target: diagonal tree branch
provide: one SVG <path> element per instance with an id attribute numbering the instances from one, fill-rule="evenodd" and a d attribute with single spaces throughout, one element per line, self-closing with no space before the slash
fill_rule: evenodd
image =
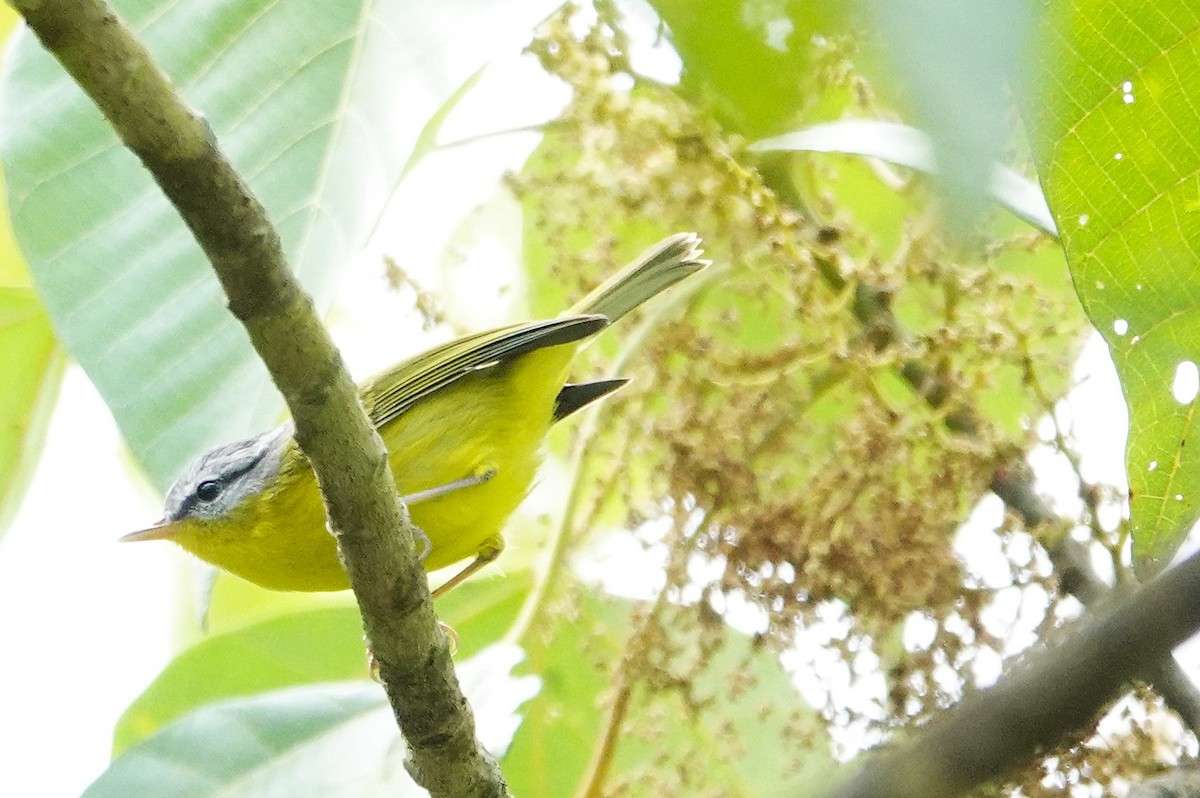
<path id="1" fill-rule="evenodd" d="M 1098 712 L 1119 697 L 1130 681 L 1146 677 L 1173 648 L 1200 629 L 1200 557 L 1198 553 L 1123 600 L 1100 607 L 1074 627 L 1060 641 L 1034 655 L 992 687 L 974 694 L 930 723 L 913 739 L 869 760 L 859 773 L 831 794 L 835 798 L 930 798 L 959 795 L 1009 770 L 1042 748 L 1050 747 L 1092 722 Z"/>
<path id="2" fill-rule="evenodd" d="M 473 719 L 454 673 L 446 639 L 437 625 L 412 526 L 398 500 L 384 446 L 359 405 L 357 391 L 312 304 L 288 268 L 277 233 L 260 203 L 223 155 L 203 118 L 187 107 L 145 49 L 102 0 L 9 0 L 44 44 L 98 105 L 125 144 L 140 158 L 195 235 L 223 285 L 231 312 L 242 322 L 292 412 L 297 439 L 318 477 L 327 511 L 391 705 L 409 747 L 409 772 L 434 796 L 508 796 L 508 792 L 494 760 L 477 742 Z"/>
<path id="3" fill-rule="evenodd" d="M 1086 545 L 1064 535 L 1048 552 L 1059 578 L 1062 591 L 1074 596 L 1084 605 L 1091 606 L 1102 602 L 1114 589 L 1094 570 Z M 1200 734 L 1200 690 L 1169 651 L 1159 658 L 1141 675 L 1191 730 Z M 1033 489 L 1032 479 L 1028 469 L 1001 469 L 993 477 L 991 488 L 1030 528 L 1053 519 L 1051 511 Z"/>

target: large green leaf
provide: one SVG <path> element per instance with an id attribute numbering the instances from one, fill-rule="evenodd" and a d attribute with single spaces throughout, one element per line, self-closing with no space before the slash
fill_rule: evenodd
<path id="1" fill-rule="evenodd" d="M 514 46 L 555 3 L 539 0 L 505 3 L 465 0 L 429 6 L 398 1 L 330 3 L 314 0 L 280 3 L 263 0 L 216 4 L 203 0 L 126 0 L 115 4 L 191 103 L 207 115 L 224 149 L 266 205 L 279 228 L 290 260 L 322 308 L 329 304 L 338 273 L 358 252 L 413 151 L 428 147 L 427 124 L 500 46 Z M 158 485 L 165 486 L 189 457 L 219 441 L 256 432 L 279 419 L 282 405 L 240 327 L 226 311 L 218 284 L 184 226 L 132 155 L 121 146 L 98 112 L 31 36 L 24 35 L 12 50 L 0 95 L 0 147 L 18 239 L 61 338 L 101 391 L 135 453 Z"/>
<path id="2" fill-rule="evenodd" d="M 117 759 L 84 793 L 85 798 L 169 796 L 173 798 L 252 796 L 274 794 L 301 797 L 361 796 L 366 790 L 389 786 L 394 790 L 405 778 L 394 721 L 381 688 L 373 684 L 301 686 L 256 697 L 210 705 L 191 713 Z"/>
<path id="3" fill-rule="evenodd" d="M 603 714 L 602 701 L 611 685 L 608 669 L 619 659 L 621 631 L 628 622 L 629 608 L 614 603 L 601 608 L 609 610 L 603 620 L 592 615 L 587 608 L 576 616 L 555 618 L 552 629 L 534 629 L 526 652 L 528 670 L 542 679 L 542 691 L 524 709 L 522 723 L 502 764 L 502 769 L 514 794 L 532 798 L 573 795 L 586 768 L 599 735 Z"/>
<path id="4" fill-rule="evenodd" d="M 178 655 L 120 717 L 114 733 L 114 750 L 118 753 L 140 742 L 185 713 L 211 702 L 295 685 L 368 678 L 360 616 L 354 606 L 321 608 L 286 614 L 204 640 Z M 460 586 L 438 602 L 438 613 L 459 635 L 458 661 L 466 660 L 501 638 L 515 617 L 531 582 L 526 578 L 477 579 Z"/>
<path id="5" fill-rule="evenodd" d="M 296 798 L 377 795 L 426 795 L 412 784 L 403 768 L 404 748 L 381 686 L 371 683 L 332 683 L 289 688 L 248 698 L 208 704 L 184 716 L 120 755 L 84 794 L 89 798 L 136 796 L 174 798 L 284 795 Z M 479 738 L 488 749 L 502 754 L 515 731 L 517 707 L 536 692 L 536 679 L 513 678 L 510 673 L 522 654 L 516 646 L 502 645 L 490 648 L 457 669 L 464 692 L 476 711 Z"/>
<path id="6" fill-rule="evenodd" d="M 29 288 L 0 286 L 0 399 L 0 536 L 4 532 L 22 497 L 38 460 L 66 361 L 56 342 L 50 322 L 36 294 Z"/>
<path id="7" fill-rule="evenodd" d="M 219 699 L 249 695 L 283 687 L 328 681 L 348 680 L 367 677 L 363 648 L 361 622 L 355 608 L 329 608 L 285 615 L 229 634 L 213 637 L 193 646 L 175 658 L 119 719 L 114 734 L 114 751 L 118 754 L 159 730 L 164 725 L 191 710 Z"/>
<path id="8" fill-rule="evenodd" d="M 1200 350 L 1200 207 L 1200 150 L 1195 143 L 1195 131 L 1200 128 L 1200 53 L 1194 44 L 1200 31 L 1200 9 L 1190 2 L 1055 0 L 1045 4 L 1039 73 L 1044 82 L 1027 115 L 1042 182 L 1061 233 L 1077 292 L 1088 315 L 1109 344 L 1130 410 L 1128 464 L 1135 560 L 1149 573 L 1170 559 L 1200 511 L 1200 448 L 1193 439 L 1197 423 L 1194 381 Z"/>
<path id="9" fill-rule="evenodd" d="M 689 771 L 687 784 L 708 786 L 720 794 L 765 796 L 806 795 L 827 784 L 836 767 L 828 748 L 822 745 L 824 724 L 817 713 L 805 703 L 771 651 L 755 649 L 746 637 L 726 629 L 724 641 L 692 682 L 692 696 L 703 704 L 693 715 L 677 691 L 665 691 L 646 697 L 639 687 L 621 730 L 611 777 L 646 785 L 649 773 L 675 773 L 674 766 Z M 585 592 L 574 612 L 557 616 L 551 629 L 533 628 L 527 652 L 529 669 L 542 678 L 542 691 L 524 708 L 525 717 L 501 766 L 515 794 L 533 798 L 574 795 L 603 732 L 603 707 L 612 687 L 611 671 L 621 661 L 621 649 L 631 630 L 629 601 Z M 649 725 L 655 734 L 641 738 Z"/>

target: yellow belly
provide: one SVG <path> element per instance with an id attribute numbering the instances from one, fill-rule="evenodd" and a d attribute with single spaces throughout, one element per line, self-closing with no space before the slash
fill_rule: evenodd
<path id="1" fill-rule="evenodd" d="M 485 541 L 500 534 L 504 522 L 526 495 L 540 462 L 542 441 L 552 421 L 555 399 L 565 380 L 574 344 L 533 351 L 511 363 L 469 375 L 423 400 L 379 430 L 389 451 L 392 470 L 400 495 L 409 495 L 493 470 L 490 480 L 409 506 L 413 522 L 428 536 L 432 546 L 424 567 L 429 572 L 475 555 Z M 349 586 L 326 521 L 314 474 L 292 443 L 277 481 L 255 501 L 245 503 L 216 525 L 207 525 L 178 539 L 179 543 L 201 558 L 264 587 L 281 590 L 316 591 L 341 590 Z"/>

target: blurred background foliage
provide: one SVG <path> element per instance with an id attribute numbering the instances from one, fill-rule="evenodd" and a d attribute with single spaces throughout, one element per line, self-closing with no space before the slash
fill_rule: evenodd
<path id="1" fill-rule="evenodd" d="M 500 320 L 464 307 L 550 317 L 649 243 L 680 229 L 699 232 L 714 267 L 587 351 L 579 374 L 633 376 L 622 395 L 553 438 L 541 504 L 517 517 L 501 568 L 451 593 L 437 608 L 463 640 L 458 658 L 507 677 L 471 695 L 479 711 L 518 719 L 492 739 L 515 795 L 811 795 L 866 749 L 919 724 L 997 674 L 1007 660 L 1081 610 L 1059 587 L 1046 550 L 1070 533 L 1119 571 L 1127 566 L 1123 487 L 1085 480 L 1064 402 L 1091 315 L 1111 342 L 1117 317 L 1148 327 L 1176 310 L 1130 257 L 1117 274 L 1083 232 L 1137 251 L 1120 203 L 1080 176 L 1101 145 L 1075 131 L 1083 88 L 1044 80 L 1065 50 L 1084 73 L 1104 54 L 1062 43 L 1102 41 L 1129 56 L 1119 23 L 1099 34 L 1078 21 L 1106 4 L 752 0 L 551 3 L 343 4 L 126 0 L 117 4 L 213 128 L 275 216 L 298 270 L 327 309 L 347 269 L 369 270 L 434 337 Z M 64 362 L 50 325 L 102 391 L 142 470 L 160 488 L 199 450 L 272 423 L 281 409 L 201 259 L 145 175 L 36 43 L 24 35 L 12 44 L 0 100 L 0 141 L 12 218 L 36 294 L 12 245 L 0 234 L 0 348 L 7 354 L 0 445 L 0 518 L 18 502 Z M 222 575 L 207 607 L 207 632 L 181 611 L 178 655 L 116 723 L 113 766 L 87 794 L 353 795 L 400 785 L 395 739 L 363 684 L 359 622 L 348 596 L 272 595 Z M 437 244 L 441 272 L 417 276 L 419 218 L 389 237 L 388 199 L 415 172 L 441 169 L 499 137 L 445 137 L 442 126 L 487 85 L 487 62 L 523 46 L 542 83 L 565 97 L 524 154 Z M 1147 690 L 1133 693 L 1106 720 L 1103 735 L 1050 753 L 995 790 L 1057 795 L 1065 785 L 1106 790 L 1175 763 L 1195 746 Z M 1030 452 L 1049 447 L 1066 456 L 1083 502 L 1037 529 L 998 511 L 988 489 L 998 471 L 1024 471 Z M 1133 518 L 1165 535 L 1150 547 L 1161 560 L 1179 545 L 1193 506 L 1168 433 L 1145 421 L 1133 433 L 1187 499 Z M 1167 382 L 1197 336 L 1182 330 L 1122 376 Z M 516 271 L 476 264 L 475 298 L 449 293 L 471 249 L 500 240 Z M 1193 200 L 1167 194 L 1175 150 L 1143 189 L 1159 221 Z M 1072 251 L 1122 284 L 1120 300 L 1097 300 Z M 345 754 L 370 740 L 367 764 L 338 778 Z M 1176 260 L 1192 258 L 1190 224 L 1177 223 Z M 1166 34 L 1136 51 L 1147 60 L 1171 47 Z M 1032 177 L 1036 160 L 1055 216 L 1051 221 Z M 1107 119 L 1120 138 L 1139 121 Z M 1062 228 L 1075 284 L 1054 231 Z M 982 506 L 994 520 L 966 523 Z M 900 124 L 819 128 L 868 121 Z"/>

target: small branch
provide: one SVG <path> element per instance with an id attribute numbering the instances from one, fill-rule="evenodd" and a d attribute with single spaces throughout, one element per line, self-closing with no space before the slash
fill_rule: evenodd
<path id="1" fill-rule="evenodd" d="M 102 0 L 10 0 L 44 44 L 97 104 L 125 144 L 140 158 L 197 238 L 225 289 L 230 309 L 244 326 L 291 410 L 299 442 L 317 476 L 335 534 L 392 707 L 410 750 L 409 771 L 434 796 L 507 796 L 507 790 L 494 760 L 477 742 L 473 720 L 453 670 L 445 638 L 437 626 L 412 527 L 399 503 L 384 446 L 360 406 L 356 388 L 312 305 L 287 266 L 280 240 L 260 203 L 218 149 L 213 133 L 201 117 L 187 107 L 145 49 Z"/>
<path id="2" fill-rule="evenodd" d="M 1128 794 L 1128 798 L 1200 798 L 1200 769 L 1194 762 L 1166 774 L 1133 786 Z"/>
<path id="3" fill-rule="evenodd" d="M 858 774 L 831 794 L 835 798 L 932 798 L 959 795 L 1003 773 L 1042 750 L 1061 742 L 1067 733 L 1082 730 L 1136 678 L 1146 678 L 1158 662 L 1169 656 L 1172 649 L 1200 629 L 1200 555 L 1195 555 L 1113 606 L 1099 608 L 1062 640 L 1030 657 L 1027 662 L 989 689 L 975 693 L 930 723 L 912 742 L 898 746 L 869 760 Z"/>
<path id="4" fill-rule="evenodd" d="M 1059 577 L 1061 588 L 1085 605 L 1095 605 L 1114 589 L 1095 572 L 1086 546 L 1065 535 L 1048 553 Z M 1160 658 L 1143 674 L 1145 679 L 1192 731 L 1200 733 L 1200 691 L 1169 651 Z M 1031 479 L 1026 469 L 1016 471 L 1003 469 L 994 474 L 991 488 L 1008 506 L 1020 515 L 1027 526 L 1036 526 L 1053 518 L 1051 511 L 1033 489 Z"/>
<path id="5" fill-rule="evenodd" d="M 594 750 L 592 757 L 582 781 L 582 787 L 578 794 L 582 798 L 602 798 L 604 784 L 614 757 L 623 721 L 627 712 L 632 695 L 632 686 L 629 682 L 626 669 L 622 668 L 618 674 L 612 697 L 604 718 L 599 744 Z"/>

